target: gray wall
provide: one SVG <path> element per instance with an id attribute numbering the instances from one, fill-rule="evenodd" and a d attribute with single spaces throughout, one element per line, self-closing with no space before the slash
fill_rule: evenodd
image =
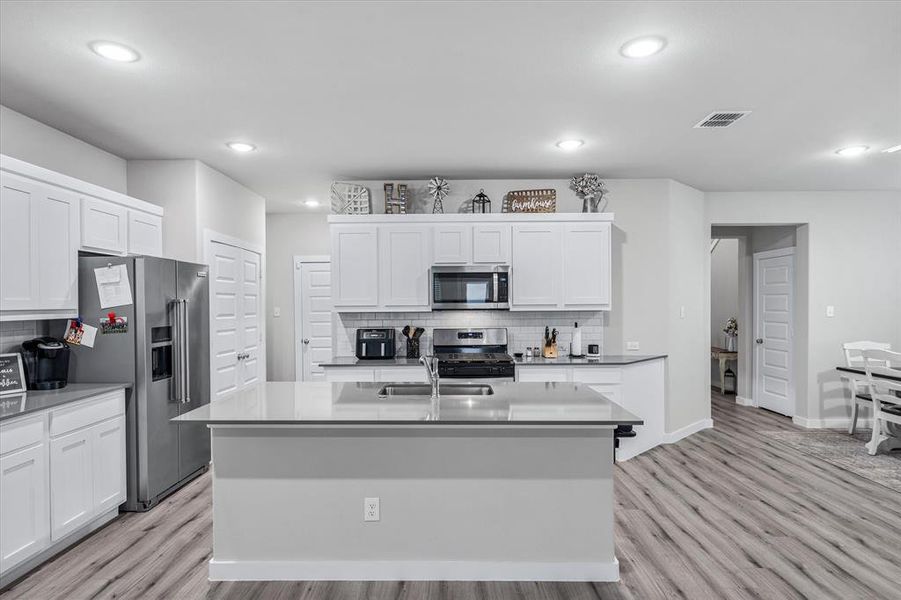
<path id="1" fill-rule="evenodd" d="M 711 331 L 710 342 L 712 346 L 723 347 L 725 342 L 722 330 L 729 318 L 739 318 L 738 276 L 739 258 L 738 254 L 739 246 L 739 239 L 721 239 L 711 254 Z M 740 333 L 744 334 L 745 323 L 739 322 Z M 715 383 L 718 383 L 718 368 L 715 374 Z"/>
<path id="2" fill-rule="evenodd" d="M 842 362 L 841 343 L 864 339 L 884 340 L 901 347 L 901 263 L 890 258 L 901 255 L 901 192 L 713 192 L 707 194 L 707 220 L 714 225 L 743 224 L 801 224 L 796 231 L 796 259 L 797 279 L 802 285 L 797 289 L 796 304 L 798 310 L 795 327 L 796 344 L 803 347 L 795 367 L 798 373 L 796 415 L 809 424 L 840 426 L 848 420 L 848 407 L 835 367 Z M 835 305 L 835 317 L 825 316 L 826 305 Z"/>
<path id="3" fill-rule="evenodd" d="M 28 117 L 4 106 L 0 106 L 0 153 L 122 193 L 126 193 L 126 161 L 114 155 Z"/>

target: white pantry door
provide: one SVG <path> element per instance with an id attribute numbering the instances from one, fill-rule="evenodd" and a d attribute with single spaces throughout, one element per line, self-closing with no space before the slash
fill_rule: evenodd
<path id="1" fill-rule="evenodd" d="M 259 314 L 260 294 L 260 254 L 217 242 L 212 242 L 210 260 L 211 296 L 211 391 L 213 400 L 259 380 L 260 318 Z"/>
<path id="2" fill-rule="evenodd" d="M 300 356 L 300 365 L 296 365 L 296 381 L 325 381 L 325 375 L 320 363 L 328 360 L 332 354 L 332 338 L 333 332 L 331 286 L 331 269 L 329 261 L 308 262 L 295 259 L 295 270 L 299 270 L 299 285 L 295 286 L 295 294 L 299 295 L 294 302 L 300 309 L 297 317 L 300 326 L 297 335 L 295 347 Z"/>
<path id="3" fill-rule="evenodd" d="M 755 400 L 759 406 L 787 416 L 794 416 L 793 359 L 792 353 L 793 323 L 794 247 L 754 254 L 755 324 Z"/>

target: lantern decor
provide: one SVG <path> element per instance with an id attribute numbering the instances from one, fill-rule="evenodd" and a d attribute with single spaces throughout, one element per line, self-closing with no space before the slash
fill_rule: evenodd
<path id="1" fill-rule="evenodd" d="M 588 213 L 590 212 L 595 213 L 599 212 L 598 207 L 600 202 L 608 192 L 603 182 L 597 174 L 586 173 L 580 176 L 574 176 L 571 180 L 570 187 L 583 201 L 582 213 Z"/>
<path id="2" fill-rule="evenodd" d="M 397 190 L 398 196 L 394 196 L 395 187 L 393 183 L 384 183 L 385 201 L 385 214 L 406 214 L 406 196 L 407 188 L 406 184 L 397 184 Z"/>
<path id="3" fill-rule="evenodd" d="M 484 189 L 480 189 L 480 192 L 473 197 L 472 202 L 472 213 L 491 213 L 491 202 L 489 197 L 484 193 Z"/>
<path id="4" fill-rule="evenodd" d="M 433 209 L 433 214 L 443 213 L 443 199 L 449 194 L 449 185 L 446 179 L 435 177 L 428 182 L 428 189 L 434 200 Z"/>
<path id="5" fill-rule="evenodd" d="M 332 213 L 338 215 L 352 215 L 369 214 L 371 211 L 369 190 L 365 187 L 356 183 L 333 182 L 330 188 L 331 204 Z"/>

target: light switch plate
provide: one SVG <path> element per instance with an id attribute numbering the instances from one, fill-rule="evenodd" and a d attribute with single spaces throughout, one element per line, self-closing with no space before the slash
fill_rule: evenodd
<path id="1" fill-rule="evenodd" d="M 825 313 L 826 313 L 826 317 L 830 317 L 830 318 L 835 316 L 835 307 L 832 305 L 827 305 Z"/>
<path id="2" fill-rule="evenodd" d="M 280 312 L 280 307 L 274 307 L 273 310 L 273 317 L 277 317 L 276 318 L 280 317 L 281 311 Z"/>

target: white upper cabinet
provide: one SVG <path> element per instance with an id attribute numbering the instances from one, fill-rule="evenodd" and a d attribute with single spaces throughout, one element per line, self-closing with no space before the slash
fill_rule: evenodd
<path id="1" fill-rule="evenodd" d="M 511 225 L 500 224 L 477 224 L 472 226 L 472 262 L 478 264 L 510 264 L 510 245 Z"/>
<path id="2" fill-rule="evenodd" d="M 123 206 L 95 198 L 82 198 L 81 247 L 86 250 L 115 254 L 125 254 L 128 250 L 128 209 Z"/>
<path id="3" fill-rule="evenodd" d="M 373 225 L 334 225 L 331 229 L 331 250 L 333 306 L 337 309 L 354 310 L 372 308 L 377 308 L 379 300 L 379 257 L 378 228 Z"/>
<path id="4" fill-rule="evenodd" d="M 0 320 L 15 320 L 69 317 L 77 315 L 77 256 L 79 232 L 78 212 L 79 204 L 78 197 L 67 191 L 4 172 L 0 176 Z"/>
<path id="5" fill-rule="evenodd" d="M 162 257 L 163 246 L 162 217 L 135 210 L 129 208 L 128 215 L 128 223 L 127 240 L 128 254 L 153 256 Z"/>
<path id="6" fill-rule="evenodd" d="M 561 290 L 562 268 L 562 226 L 558 223 L 546 222 L 518 223 L 513 225 L 513 253 L 510 277 L 512 286 L 511 301 L 511 310 L 539 310 L 556 309 L 562 306 Z"/>
<path id="7" fill-rule="evenodd" d="M 380 284 L 379 289 L 379 308 L 385 310 L 429 310 L 429 271 L 431 264 L 430 228 L 416 225 L 388 225 L 380 228 L 378 233 L 380 254 L 379 259 Z"/>
<path id="8" fill-rule="evenodd" d="M 439 265 L 466 265 L 472 261 L 472 237 L 473 229 L 471 225 L 463 224 L 438 224 L 433 227 L 434 258 L 433 263 Z"/>
<path id="9" fill-rule="evenodd" d="M 370 215 L 362 216 L 334 215 L 329 217 L 332 252 L 332 299 L 337 312 L 408 312 L 430 310 L 430 270 L 433 265 L 455 265 L 490 268 L 494 265 L 510 265 L 510 310 L 528 311 L 610 310 L 612 294 L 611 271 L 611 242 L 612 214 L 553 213 L 549 214 L 510 214 Z"/>
<path id="10" fill-rule="evenodd" d="M 563 223 L 563 306 L 568 309 L 579 310 L 598 309 L 609 310 L 611 305 L 611 224 L 607 222 L 588 222 L 584 223 Z"/>

